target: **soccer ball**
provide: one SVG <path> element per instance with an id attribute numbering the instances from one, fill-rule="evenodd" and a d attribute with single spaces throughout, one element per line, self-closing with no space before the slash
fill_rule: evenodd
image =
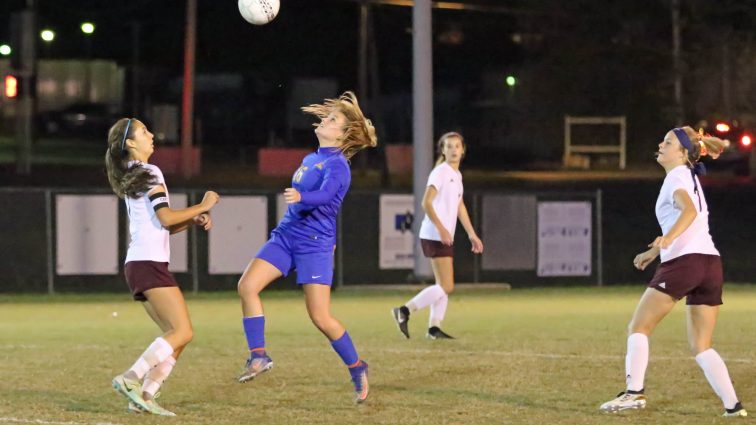
<path id="1" fill-rule="evenodd" d="M 280 6 L 280 0 L 238 0 L 238 7 L 243 18 L 248 22 L 255 25 L 263 25 L 269 23 L 277 16 Z"/>

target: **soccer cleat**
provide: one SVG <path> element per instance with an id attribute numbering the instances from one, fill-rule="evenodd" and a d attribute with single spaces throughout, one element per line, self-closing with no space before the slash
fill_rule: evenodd
<path id="1" fill-rule="evenodd" d="M 367 398 L 369 393 L 368 372 L 368 364 L 364 361 L 360 361 L 360 365 L 349 369 L 350 375 L 355 388 L 355 396 L 354 401 L 359 404 L 364 402 Z"/>
<path id="2" fill-rule="evenodd" d="M 164 416 L 176 416 L 176 414 L 164 408 L 157 403 L 156 399 L 161 396 L 159 391 L 151 400 L 145 400 L 145 403 L 149 406 L 149 410 L 144 409 L 134 403 L 130 401 L 127 407 L 127 411 L 130 413 L 140 414 L 145 413 L 149 413 Z"/>
<path id="3" fill-rule="evenodd" d="M 447 334 L 438 327 L 434 326 L 430 328 L 429 327 L 426 337 L 433 340 L 440 339 L 456 339 L 452 336 Z"/>
<path id="4" fill-rule="evenodd" d="M 127 408 L 127 412 L 137 414 L 145 413 L 146 411 L 131 401 L 129 401 L 128 404 Z"/>
<path id="5" fill-rule="evenodd" d="M 404 336 L 405 338 L 409 339 L 410 337 L 408 330 L 408 322 L 410 314 L 409 310 L 405 305 L 400 307 L 394 308 L 392 310 L 392 315 L 400 331 Z"/>
<path id="6" fill-rule="evenodd" d="M 145 410 L 149 410 L 145 400 L 142 397 L 142 391 L 141 384 L 137 381 L 132 380 L 124 377 L 124 375 L 119 375 L 112 379 L 112 387 L 119 393 L 123 395 L 137 406 Z"/>
<path id="7" fill-rule="evenodd" d="M 244 372 L 238 377 L 238 383 L 244 383 L 253 379 L 260 374 L 267 371 L 273 367 L 273 361 L 268 355 L 263 352 L 263 354 L 259 354 L 256 352 L 252 352 L 246 363 Z"/>
<path id="8" fill-rule="evenodd" d="M 163 416 L 176 416 L 176 414 L 164 408 L 157 403 L 155 399 L 150 400 L 145 401 L 148 407 L 148 412 L 152 414 Z"/>
<path id="9" fill-rule="evenodd" d="M 607 413 L 614 413 L 630 409 L 643 409 L 646 405 L 646 397 L 643 393 L 632 394 L 625 391 L 618 394 L 618 396 L 614 399 L 604 403 L 600 407 L 600 411 Z"/>
<path id="10" fill-rule="evenodd" d="M 740 402 L 737 402 L 735 406 L 731 409 L 726 409 L 725 413 L 721 416 L 726 417 L 747 417 L 747 411 L 745 410 Z"/>

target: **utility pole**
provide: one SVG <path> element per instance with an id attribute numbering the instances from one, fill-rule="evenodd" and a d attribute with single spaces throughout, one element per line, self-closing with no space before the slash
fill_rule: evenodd
<path id="1" fill-rule="evenodd" d="M 140 74 L 139 70 L 140 58 L 140 39 L 141 23 L 137 21 L 133 21 L 131 25 L 132 39 L 132 52 L 131 93 L 131 117 L 141 116 L 139 108 L 140 100 Z"/>
<path id="2" fill-rule="evenodd" d="M 413 231 L 415 235 L 419 234 L 421 222 L 420 218 L 423 214 L 422 201 L 425 192 L 427 178 L 431 170 L 433 154 L 433 79 L 432 56 L 432 5 L 430 0 L 415 0 L 413 8 L 413 183 L 414 205 Z M 432 276 L 428 262 L 423 258 L 419 238 L 415 237 L 414 250 L 414 273 L 416 278 Z"/>
<path id="3" fill-rule="evenodd" d="M 673 72 L 674 80 L 675 120 L 677 126 L 683 125 L 684 121 L 683 93 L 682 80 L 681 40 L 680 4 L 680 0 L 671 0 L 671 6 L 673 37 Z"/>
<path id="4" fill-rule="evenodd" d="M 197 0 L 187 0 L 184 59 L 184 70 L 182 104 L 181 152 L 181 170 L 183 179 L 188 179 L 192 174 L 192 155 L 193 133 L 193 105 L 195 64 Z"/>
<path id="5" fill-rule="evenodd" d="M 12 33 L 16 39 L 18 60 L 12 61 L 20 84 L 16 104 L 16 117 L 17 173 L 23 175 L 31 175 L 32 148 L 33 142 L 33 119 L 36 106 L 36 37 L 37 29 L 36 8 L 34 0 L 26 0 L 26 9 L 13 15 L 12 26 Z"/>

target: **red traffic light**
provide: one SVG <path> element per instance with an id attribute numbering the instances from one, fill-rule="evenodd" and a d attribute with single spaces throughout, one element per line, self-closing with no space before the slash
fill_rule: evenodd
<path id="1" fill-rule="evenodd" d="M 752 138 L 750 135 L 746 134 L 745 134 L 741 137 L 740 141 L 741 145 L 745 147 L 750 147 L 752 143 Z"/>
<path id="2" fill-rule="evenodd" d="M 6 75 L 5 80 L 5 88 L 4 93 L 7 98 L 16 98 L 18 94 L 18 80 L 15 76 L 11 75 Z"/>

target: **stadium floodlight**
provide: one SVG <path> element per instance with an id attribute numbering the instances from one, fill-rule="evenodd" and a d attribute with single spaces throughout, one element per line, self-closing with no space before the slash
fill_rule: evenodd
<path id="1" fill-rule="evenodd" d="M 84 34 L 89 35 L 93 34 L 95 30 L 95 27 L 93 23 L 89 22 L 85 22 L 81 24 L 81 30 Z"/>
<path id="2" fill-rule="evenodd" d="M 55 32 L 49 29 L 45 29 L 40 32 L 40 35 L 43 41 L 48 42 L 48 43 L 53 41 L 55 37 Z"/>
<path id="3" fill-rule="evenodd" d="M 2 44 L 1 46 L 0 44 L 0 55 L 5 56 L 9 56 L 12 52 L 12 50 L 10 46 L 6 44 Z"/>

